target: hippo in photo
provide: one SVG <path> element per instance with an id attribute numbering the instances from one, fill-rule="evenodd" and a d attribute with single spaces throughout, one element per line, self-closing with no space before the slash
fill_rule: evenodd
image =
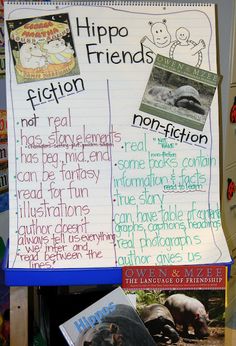
<path id="1" fill-rule="evenodd" d="M 179 340 L 179 336 L 175 328 L 175 324 L 172 316 L 168 308 L 161 304 L 150 304 L 152 305 L 145 306 L 141 312 L 141 317 L 150 334 L 156 339 L 158 335 L 162 338 L 172 340 L 170 341 L 174 343 Z"/>
<path id="2" fill-rule="evenodd" d="M 194 328 L 195 336 L 200 339 L 205 338 L 209 335 L 207 323 L 208 323 L 208 315 L 203 304 L 198 300 L 192 297 L 187 296 L 183 294 L 174 294 L 166 299 L 165 306 L 168 308 L 172 315 L 176 324 L 183 326 L 183 330 L 184 334 L 188 335 L 188 329 L 190 325 Z"/>
<path id="3" fill-rule="evenodd" d="M 155 85 L 148 90 L 147 97 L 149 101 L 154 102 L 160 102 L 165 103 L 168 105 L 174 105 L 174 95 L 172 89 L 169 89 L 171 88 Z"/>
<path id="4" fill-rule="evenodd" d="M 96 324 L 94 328 L 90 328 L 85 331 L 83 335 L 79 335 L 76 343 L 74 344 L 77 346 L 155 346 L 156 344 L 149 334 L 147 330 L 144 326 L 142 321 L 135 311 L 134 308 L 128 305 L 121 304 L 117 304 L 115 310 L 111 312 L 107 315 L 102 318 L 100 323 Z"/>

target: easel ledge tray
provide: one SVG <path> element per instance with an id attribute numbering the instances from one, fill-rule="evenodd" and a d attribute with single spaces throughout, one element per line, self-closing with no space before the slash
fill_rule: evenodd
<path id="1" fill-rule="evenodd" d="M 5 273 L 5 284 L 8 286 L 55 286 L 100 285 L 122 285 L 122 268 L 113 267 L 99 268 L 73 268 L 39 269 L 11 268 L 8 267 L 9 247 L 7 244 L 3 265 L 3 269 Z M 223 265 L 228 267 L 228 280 L 230 277 L 231 266 L 233 261 L 226 263 L 218 263 L 215 265 Z"/>
<path id="2" fill-rule="evenodd" d="M 11 268 L 8 267 L 9 247 L 7 246 L 4 258 L 3 264 L 3 268 L 5 275 L 5 284 L 8 286 L 57 286 L 90 285 L 111 285 L 121 284 L 122 280 L 122 268 L 111 267 L 103 268 L 84 268 L 40 269 Z"/>

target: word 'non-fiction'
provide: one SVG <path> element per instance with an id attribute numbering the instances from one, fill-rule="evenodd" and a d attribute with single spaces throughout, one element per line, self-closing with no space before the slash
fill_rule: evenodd
<path id="1" fill-rule="evenodd" d="M 177 127 L 173 124 L 172 123 L 168 123 L 165 125 L 161 124 L 160 120 L 153 118 L 149 116 L 145 116 L 138 114 L 134 114 L 133 119 L 132 126 L 137 127 L 138 127 L 160 133 L 167 137 L 175 139 L 182 143 L 182 142 L 186 142 L 192 144 L 202 145 L 206 145 L 208 142 L 208 138 L 206 135 L 202 134 L 192 133 L 191 131 L 184 129 L 186 128 L 181 129 Z"/>

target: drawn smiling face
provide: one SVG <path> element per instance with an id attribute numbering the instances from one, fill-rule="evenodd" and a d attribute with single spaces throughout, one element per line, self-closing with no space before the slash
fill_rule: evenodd
<path id="1" fill-rule="evenodd" d="M 161 48 L 163 48 L 169 45 L 171 41 L 171 36 L 165 24 L 161 22 L 157 22 L 157 23 L 152 24 L 151 31 L 153 39 L 154 44 L 158 47 Z"/>
<path id="2" fill-rule="evenodd" d="M 177 41 L 179 41 L 181 45 L 187 45 L 189 40 L 190 34 L 190 33 L 186 28 L 182 27 L 180 28 L 176 31 L 176 37 Z"/>
<path id="3" fill-rule="evenodd" d="M 40 50 L 38 45 L 31 43 L 27 43 L 23 45 L 22 46 L 21 50 L 25 53 L 32 56 L 37 57 L 42 57 L 43 55 L 42 51 Z"/>
<path id="4" fill-rule="evenodd" d="M 65 42 L 62 38 L 61 40 L 55 40 L 48 43 L 45 47 L 50 54 L 55 54 L 63 52 L 66 48 Z"/>

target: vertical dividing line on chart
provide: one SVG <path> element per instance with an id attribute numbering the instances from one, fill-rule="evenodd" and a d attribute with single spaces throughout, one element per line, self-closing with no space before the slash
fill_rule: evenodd
<path id="1" fill-rule="evenodd" d="M 109 145 L 110 163 L 110 194 L 111 206 L 112 224 L 111 222 L 112 233 L 113 237 L 115 234 L 114 229 L 114 215 L 113 196 L 113 166 L 112 153 L 112 149 L 111 145 Z M 111 106 L 110 91 L 109 80 L 106 81 L 107 85 L 107 90 L 108 104 L 109 122 L 109 133 L 111 130 L 112 122 L 111 124 L 112 114 Z M 117 261 L 116 244 L 115 237 L 114 237 L 113 244 L 114 248 L 115 262 L 115 266 L 117 266 Z"/>

